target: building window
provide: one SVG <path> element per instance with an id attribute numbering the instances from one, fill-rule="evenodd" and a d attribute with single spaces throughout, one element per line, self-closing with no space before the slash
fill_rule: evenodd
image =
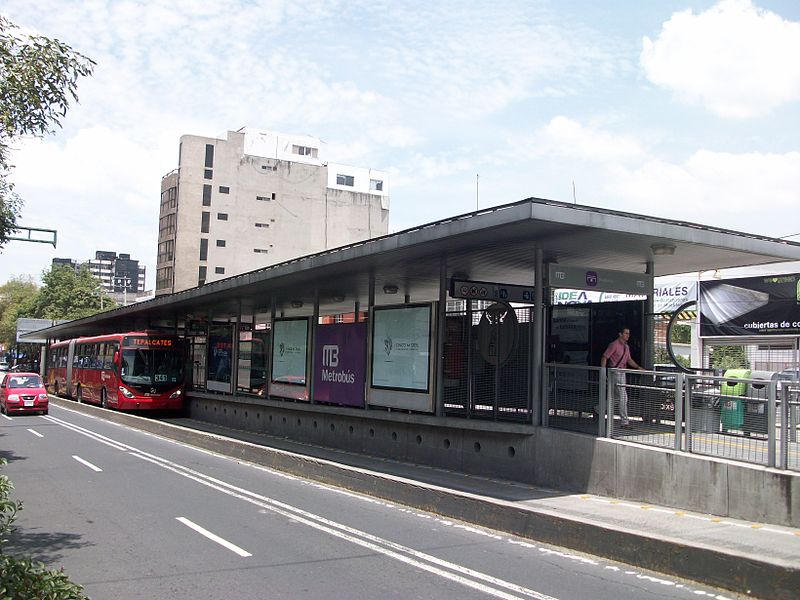
<path id="1" fill-rule="evenodd" d="M 201 286 L 205 284 L 205 282 L 207 274 L 207 267 L 205 266 L 201 266 L 199 267 L 198 276 L 198 286 Z"/>
<path id="2" fill-rule="evenodd" d="M 226 240 L 216 240 L 216 246 L 219 247 L 225 247 L 226 245 Z"/>
<path id="3" fill-rule="evenodd" d="M 341 174 L 337 174 L 337 182 L 336 180 L 337 185 L 354 186 L 354 176 Z"/>
<path id="4" fill-rule="evenodd" d="M 375 191 L 383 191 L 383 181 L 381 180 L 374 179 L 370 179 L 370 190 Z"/>
<path id="5" fill-rule="evenodd" d="M 206 144 L 205 149 L 205 161 L 204 166 L 207 168 L 213 168 L 214 152 L 214 145 L 210 144 Z"/>
<path id="6" fill-rule="evenodd" d="M 253 250 L 255 254 L 256 253 L 263 253 L 265 254 L 269 252 L 269 250 L 267 249 L 261 249 L 257 248 Z"/>
<path id="7" fill-rule="evenodd" d="M 225 268 L 223 267 L 215 267 L 215 273 L 218 274 L 224 274 L 225 272 Z"/>
<path id="8" fill-rule="evenodd" d="M 256 200 L 261 201 L 268 201 L 272 199 L 274 199 L 273 198 L 265 196 L 256 196 Z"/>
<path id="9" fill-rule="evenodd" d="M 210 223 L 210 212 L 203 211 L 201 217 L 201 233 L 209 233 Z"/>
<path id="10" fill-rule="evenodd" d="M 296 145 L 292 145 L 292 153 L 303 156 L 310 156 L 313 158 L 317 158 L 318 154 L 318 149 L 311 147 Z"/>
<path id="11" fill-rule="evenodd" d="M 224 194 L 229 194 L 230 192 L 230 188 L 227 186 L 219 186 L 219 193 Z"/>
<path id="12" fill-rule="evenodd" d="M 200 260 L 207 260 L 208 254 L 208 239 L 202 238 L 200 241 Z"/>
<path id="13" fill-rule="evenodd" d="M 204 172 L 204 179 L 212 179 L 213 177 L 213 171 L 210 169 L 205 169 Z"/>
<path id="14" fill-rule="evenodd" d="M 209 184 L 203 184 L 203 189 L 202 206 L 211 206 L 211 198 L 212 186 Z"/>
<path id="15" fill-rule="evenodd" d="M 227 221 L 228 219 L 228 214 L 226 213 L 217 213 L 217 218 L 218 220 Z"/>
<path id="16" fill-rule="evenodd" d="M 255 227 L 260 228 L 268 228 L 270 224 L 266 223 L 257 223 L 259 222 L 255 223 Z"/>

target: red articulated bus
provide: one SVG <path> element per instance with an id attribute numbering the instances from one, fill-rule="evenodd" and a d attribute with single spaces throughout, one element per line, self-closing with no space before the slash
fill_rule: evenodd
<path id="1" fill-rule="evenodd" d="M 175 335 L 145 332 L 131 332 L 73 339 L 52 344 L 48 360 L 47 387 L 53 394 L 120 410 L 179 410 L 183 407 L 184 389 L 184 355 L 182 339 Z"/>

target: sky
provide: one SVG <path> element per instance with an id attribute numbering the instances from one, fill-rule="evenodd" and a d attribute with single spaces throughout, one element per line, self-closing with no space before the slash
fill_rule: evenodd
<path id="1" fill-rule="evenodd" d="M 161 176 L 176 168 L 180 135 L 220 136 L 243 127 L 310 135 L 323 139 L 329 161 L 383 170 L 390 174 L 390 233 L 454 215 L 534 197 L 669 218 L 800 241 L 800 3 L 796 0 L 648 1 L 609 0 L 373 1 L 349 0 L 151 0 L 4 0 L 0 12 L 26 30 L 59 39 L 97 62 L 93 76 L 79 81 L 78 98 L 55 133 L 42 139 L 20 139 L 14 145 L 12 178 L 25 202 L 20 225 L 58 230 L 58 246 L 12 241 L 0 252 L 0 283 L 24 274 L 38 278 L 56 256 L 87 261 L 98 249 L 129 253 L 147 267 L 148 289 L 154 285 Z"/>

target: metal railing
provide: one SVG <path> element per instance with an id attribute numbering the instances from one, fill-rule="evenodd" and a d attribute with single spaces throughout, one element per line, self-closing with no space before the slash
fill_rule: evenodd
<path id="1" fill-rule="evenodd" d="M 665 448 L 787 469 L 800 470 L 800 446 L 798 432 L 800 424 L 800 383 L 769 380 L 686 374 L 680 372 L 640 371 L 547 363 L 545 367 L 543 421 L 546 426 Z"/>

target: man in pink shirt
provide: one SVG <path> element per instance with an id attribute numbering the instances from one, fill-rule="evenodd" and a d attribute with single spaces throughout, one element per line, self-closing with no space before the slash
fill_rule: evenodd
<path id="1" fill-rule="evenodd" d="M 611 342 L 601 357 L 600 364 L 602 368 L 610 367 L 616 369 L 630 368 L 639 370 L 643 370 L 631 357 L 628 341 L 630 337 L 630 329 L 624 326 L 618 334 L 618 338 Z M 611 400 L 618 399 L 620 415 L 623 427 L 629 427 L 627 404 L 626 378 L 624 372 L 614 372 L 615 379 Z"/>

